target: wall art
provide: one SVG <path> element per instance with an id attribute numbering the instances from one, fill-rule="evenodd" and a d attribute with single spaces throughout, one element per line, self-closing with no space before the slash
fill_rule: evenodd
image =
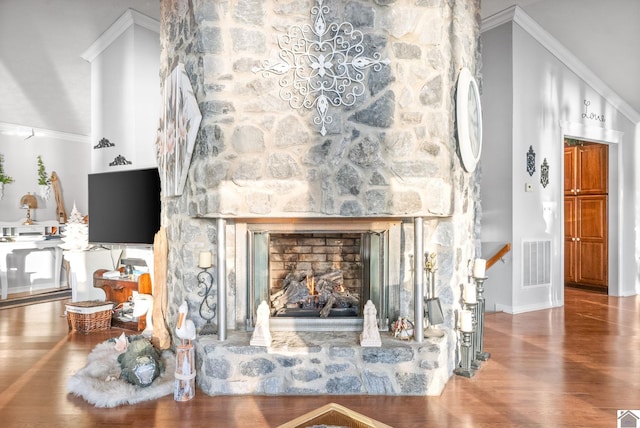
<path id="1" fill-rule="evenodd" d="M 365 49 L 363 33 L 355 29 L 350 22 L 334 23 L 327 23 L 325 15 L 330 12 L 329 7 L 324 5 L 324 0 L 316 0 L 316 6 L 311 8 L 311 15 L 315 16 L 313 25 L 292 26 L 287 33 L 278 37 L 279 55 L 280 60 L 276 62 L 264 61 L 261 66 L 252 68 L 253 73 L 261 72 L 265 78 L 272 74 L 281 75 L 279 83 L 281 87 L 280 94 L 281 99 L 288 102 L 292 109 L 308 109 L 315 108 L 317 115 L 314 119 L 314 123 L 320 126 L 320 134 L 324 136 L 327 132 L 326 126 L 334 120 L 328 113 L 329 107 L 350 106 L 354 105 L 358 97 L 365 93 L 365 69 L 372 67 L 376 71 L 382 70 L 382 66 L 390 63 L 390 59 L 382 59 L 379 53 L 374 53 L 371 58 L 363 55 Z"/>
<path id="2" fill-rule="evenodd" d="M 536 168 L 535 167 L 535 153 L 531 145 L 526 155 L 526 163 L 527 171 L 531 177 L 534 173 Z"/>
<path id="3" fill-rule="evenodd" d="M 589 113 L 588 109 L 591 103 L 590 101 L 586 100 L 584 100 L 584 112 L 581 117 L 584 119 L 588 119 L 602 122 L 604 123 L 605 122 L 605 118 L 604 114 L 600 115 L 593 112 Z"/>
<path id="4" fill-rule="evenodd" d="M 158 135 L 156 144 L 159 172 L 162 185 L 162 192 L 164 196 L 178 196 L 182 194 L 184 188 L 197 134 L 202 117 L 189 79 L 184 68 L 184 64 L 179 63 L 163 83 L 163 110 L 160 117 Z"/>
<path id="5" fill-rule="evenodd" d="M 541 166 L 541 178 L 540 182 L 545 189 L 549 183 L 549 166 L 546 158 L 545 157 Z"/>
<path id="6" fill-rule="evenodd" d="M 112 166 L 128 165 L 132 164 L 132 162 L 128 160 L 123 156 L 121 155 L 117 155 L 112 162 L 109 163 L 110 168 Z"/>
<path id="7" fill-rule="evenodd" d="M 111 147 L 115 146 L 115 144 L 111 142 L 106 138 L 102 138 L 97 145 L 94 146 L 93 149 L 99 149 Z"/>

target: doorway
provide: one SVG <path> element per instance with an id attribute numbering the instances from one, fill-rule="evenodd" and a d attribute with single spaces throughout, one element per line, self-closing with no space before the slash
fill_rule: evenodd
<path id="1" fill-rule="evenodd" d="M 568 138 L 564 139 L 564 246 L 565 250 L 564 270 L 565 286 L 574 287 L 607 293 L 609 284 L 608 225 L 607 213 L 608 209 L 608 178 L 609 174 L 608 145 Z"/>

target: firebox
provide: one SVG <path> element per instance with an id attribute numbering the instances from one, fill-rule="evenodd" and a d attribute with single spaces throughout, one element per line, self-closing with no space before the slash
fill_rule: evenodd
<path id="1" fill-rule="evenodd" d="M 389 317 L 395 314 L 399 305 L 397 287 L 390 286 L 390 281 L 397 284 L 399 265 L 390 249 L 399 246 L 400 221 L 386 221 L 352 220 L 347 222 L 342 221 L 323 221 L 319 223 L 309 220 L 266 224 L 256 223 L 248 224 L 248 255 L 247 259 L 249 275 L 248 310 L 248 327 L 254 326 L 255 311 L 260 302 L 266 301 L 270 308 L 270 328 L 275 331 L 356 331 L 362 328 L 362 314 L 364 305 L 369 299 L 377 306 L 378 324 L 382 330 L 387 329 Z"/>
<path id="2" fill-rule="evenodd" d="M 368 240 L 359 233 L 335 233 L 294 233 L 290 234 L 276 233 L 270 235 L 269 246 L 269 300 L 272 316 L 283 317 L 355 317 L 362 313 L 363 302 L 369 299 L 369 289 L 362 286 L 363 268 L 362 260 L 367 258 L 362 253 L 361 243 Z"/>

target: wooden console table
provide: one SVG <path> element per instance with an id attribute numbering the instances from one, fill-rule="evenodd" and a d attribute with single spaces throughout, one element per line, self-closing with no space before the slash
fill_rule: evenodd
<path id="1" fill-rule="evenodd" d="M 115 302 L 118 305 L 129 301 L 135 291 L 147 294 L 151 294 L 151 282 L 149 274 L 141 274 L 137 280 L 129 279 L 125 277 L 113 278 L 106 278 L 102 275 L 109 270 L 105 269 L 100 269 L 94 272 L 93 279 L 93 287 L 102 289 L 105 293 L 107 301 Z M 146 316 L 141 316 L 129 321 L 120 317 L 114 313 L 112 320 L 112 326 L 135 331 L 143 331 L 146 326 Z"/>

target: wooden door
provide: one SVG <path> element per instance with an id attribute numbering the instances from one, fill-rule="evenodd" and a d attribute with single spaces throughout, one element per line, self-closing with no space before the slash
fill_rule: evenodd
<path id="1" fill-rule="evenodd" d="M 576 145 L 571 147 L 565 147 L 564 152 L 564 195 L 575 195 L 576 191 L 576 185 L 577 149 Z"/>
<path id="2" fill-rule="evenodd" d="M 603 144 L 586 144 L 583 146 L 577 146 L 576 161 L 577 165 L 575 170 L 576 178 L 576 194 L 580 195 L 591 194 L 608 194 L 608 176 L 607 172 L 608 158 L 608 146 Z"/>
<path id="3" fill-rule="evenodd" d="M 577 253 L 576 238 L 577 233 L 576 228 L 576 219 L 577 201 L 576 197 L 565 197 L 564 205 L 565 233 L 565 251 L 564 258 L 565 262 L 564 266 L 565 272 L 565 282 L 576 283 L 576 271 L 577 265 L 576 260 L 577 258 L 576 251 Z"/>
<path id="4" fill-rule="evenodd" d="M 589 195 L 577 197 L 577 217 L 576 227 L 577 231 L 576 242 L 576 261 L 578 265 L 576 272 L 576 282 L 580 284 L 586 284 L 606 287 L 608 282 L 607 215 L 606 217 L 607 195 Z"/>
<path id="5" fill-rule="evenodd" d="M 582 145 L 565 147 L 565 175 L 564 179 L 565 199 L 564 205 L 565 213 L 565 283 L 606 289 L 608 285 L 608 234 L 607 230 L 608 154 L 608 146 L 599 144 L 586 143 Z"/>

